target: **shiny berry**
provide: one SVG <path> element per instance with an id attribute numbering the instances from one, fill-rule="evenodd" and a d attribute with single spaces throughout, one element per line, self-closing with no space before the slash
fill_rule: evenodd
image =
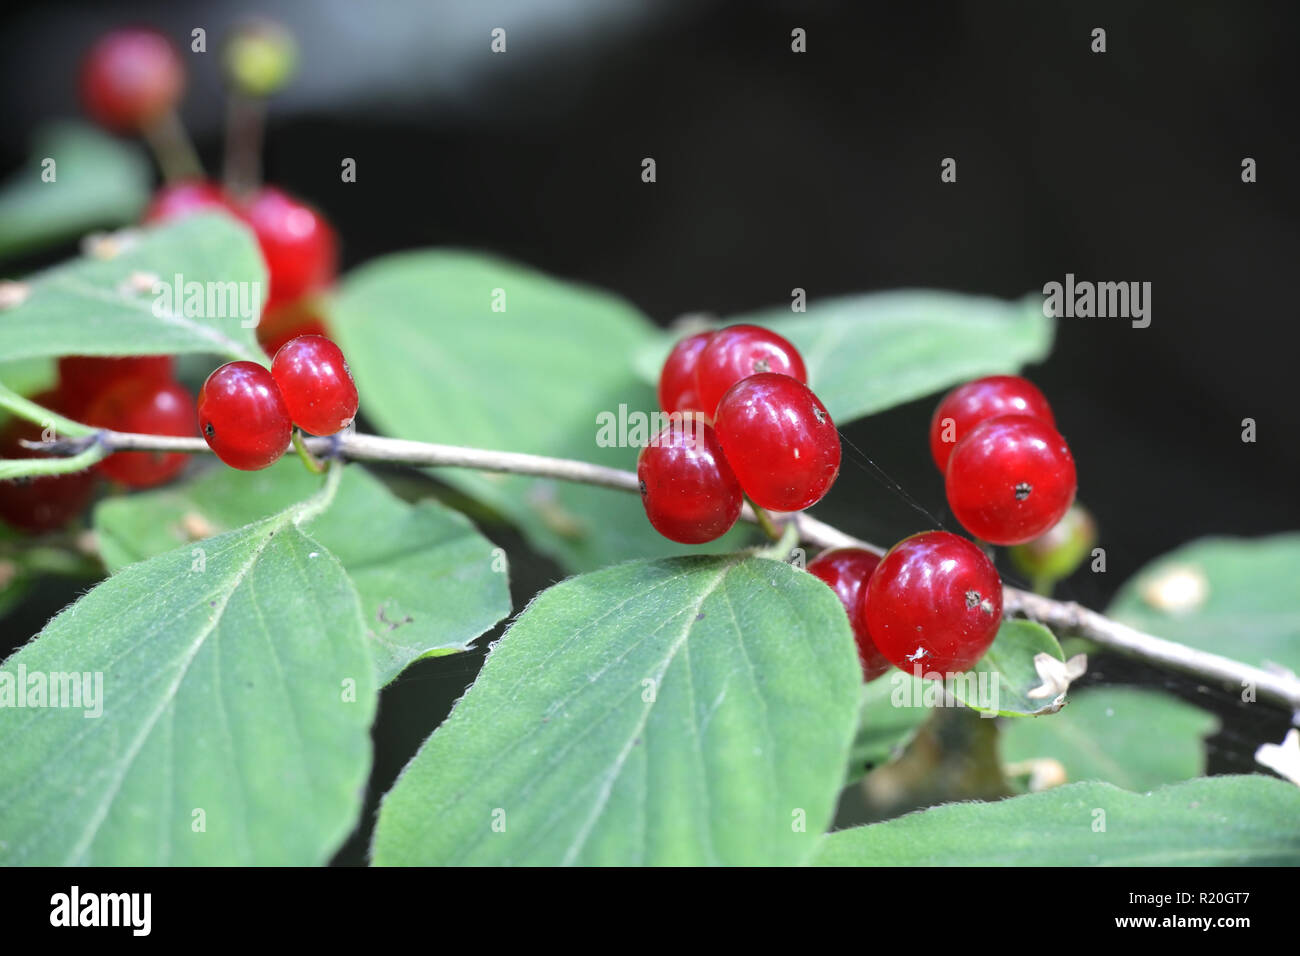
<path id="1" fill-rule="evenodd" d="M 305 431 L 317 435 L 332 435 L 352 423 L 358 408 L 358 393 L 342 351 L 330 339 L 317 335 L 295 337 L 278 350 L 273 359 L 271 371 L 293 423 Z"/>
<path id="2" fill-rule="evenodd" d="M 723 396 L 734 384 L 754 374 L 771 373 L 793 377 L 803 384 L 807 381 L 805 365 L 795 346 L 778 334 L 754 325 L 734 325 L 716 332 L 701 351 L 696 362 L 696 395 L 706 414 L 713 414 Z"/>
<path id="3" fill-rule="evenodd" d="M 1002 614 L 1002 583 L 990 559 L 972 542 L 945 531 L 929 531 L 904 539 L 888 551 L 870 578 L 859 607 L 860 618 L 876 647 L 892 663 L 904 671 L 947 674 L 968 670 L 981 658 L 996 637 Z"/>
<path id="4" fill-rule="evenodd" d="M 127 378 L 117 381 L 100 393 L 88 407 L 84 419 L 87 424 L 116 431 L 165 436 L 194 436 L 197 432 L 197 414 L 194 400 L 186 390 L 174 381 L 157 382 L 146 379 Z M 106 476 L 133 488 L 150 487 L 168 481 L 184 470 L 188 457 L 185 453 L 149 452 L 116 452 L 100 462 L 98 468 Z"/>
<path id="5" fill-rule="evenodd" d="M 1067 444 L 1053 426 L 1037 418 L 1014 415 L 985 420 L 960 441 L 949 459 L 945 484 L 948 501 L 954 516 L 974 537 L 999 545 L 1020 544 L 1042 535 L 1062 518 L 1074 499 L 1077 487 L 1075 464 Z"/>
<path id="6" fill-rule="evenodd" d="M 200 391 L 198 402 L 198 419 L 201 432 L 211 448 L 224 463 L 242 470 L 255 470 L 268 467 L 281 457 L 289 445 L 292 427 L 288 411 L 270 370 L 256 363 L 240 361 L 221 366 L 210 375 Z"/>
<path id="7" fill-rule="evenodd" d="M 337 240 L 333 229 L 318 212 L 275 188 L 264 187 L 246 203 L 236 206 L 237 213 L 253 228 L 267 266 L 270 286 L 266 304 L 270 306 L 294 300 L 305 294 L 322 288 L 333 280 L 337 265 Z"/>
<path id="8" fill-rule="evenodd" d="M 230 212 L 230 206 L 222 190 L 216 184 L 203 180 L 190 180 L 162 186 L 153 196 L 142 217 L 143 223 L 156 223 L 178 219 L 198 212 L 209 211 Z"/>
<path id="9" fill-rule="evenodd" d="M 706 331 L 682 339 L 673 347 L 662 368 L 658 386 L 658 397 L 662 411 L 669 412 L 703 411 L 696 390 L 696 365 L 700 353 L 712 338 L 714 332 Z"/>
<path id="10" fill-rule="evenodd" d="M 859 609 L 869 578 L 881 560 L 880 556 L 860 548 L 840 548 L 823 552 L 807 564 L 806 570 L 826 583 L 835 593 L 845 608 L 853 629 L 865 681 L 870 681 L 884 674 L 891 664 L 874 644 L 866 630 Z"/>
<path id="11" fill-rule="evenodd" d="M 275 355 L 283 345 L 292 339 L 304 335 L 316 335 L 329 338 L 329 331 L 323 319 L 307 299 L 279 305 L 264 312 L 257 326 L 256 332 L 258 341 L 268 355 Z"/>
<path id="12" fill-rule="evenodd" d="M 638 455 L 637 472 L 644 507 L 652 526 L 668 539 L 685 544 L 698 544 L 714 540 L 727 532 L 736 522 L 742 507 L 741 488 L 719 446 L 714 432 L 701 415 L 672 416 L 669 424 Z"/>
<path id="13" fill-rule="evenodd" d="M 185 84 L 184 67 L 176 50 L 165 36 L 151 29 L 131 28 L 112 31 L 99 39 L 88 52 L 83 62 L 80 77 L 80 92 L 84 108 L 100 124 L 117 131 L 136 131 L 148 126 L 173 109 L 179 100 Z"/>
<path id="14" fill-rule="evenodd" d="M 742 380 L 730 388 L 717 408 L 714 425 L 720 444 L 745 493 L 757 506 L 778 511 L 796 511 L 811 506 L 824 496 L 838 476 L 841 454 L 839 435 L 825 407 L 805 384 L 785 374 L 760 373 Z"/>
<path id="15" fill-rule="evenodd" d="M 962 385 L 947 394 L 935 409 L 930 426 L 930 446 L 933 459 L 941 472 L 946 470 L 948 459 L 957 443 L 979 424 L 990 418 L 1006 415 L 1026 415 L 1040 419 L 1055 427 L 1053 414 L 1043 393 L 1030 382 L 1017 376 L 1001 375 L 982 378 Z"/>
<path id="16" fill-rule="evenodd" d="M 67 356 L 58 359 L 59 391 L 66 401 L 67 415 L 78 420 L 84 413 L 86 407 L 103 391 L 118 381 L 129 380 L 159 383 L 171 381 L 175 364 L 169 355 L 119 357 Z"/>
<path id="17" fill-rule="evenodd" d="M 88 506 L 94 491 L 95 472 L 87 470 L 54 476 L 27 477 L 0 481 L 0 520 L 16 529 L 33 534 L 56 530 L 65 526 Z M 42 428 L 38 423 L 11 417 L 0 430 L 0 459 L 19 459 L 45 457 L 42 453 L 26 447 L 20 442 L 42 440 Z M 31 397 L 32 401 L 59 414 L 68 414 L 60 394 L 52 391 Z"/>

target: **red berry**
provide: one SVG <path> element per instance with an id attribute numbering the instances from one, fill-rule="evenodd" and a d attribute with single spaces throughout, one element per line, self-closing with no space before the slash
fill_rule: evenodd
<path id="1" fill-rule="evenodd" d="M 204 211 L 230 211 L 230 206 L 220 187 L 213 183 L 203 180 L 195 180 L 164 185 L 156 192 L 141 218 L 144 223 L 164 222 Z"/>
<path id="2" fill-rule="evenodd" d="M 962 385 L 947 394 L 935 409 L 930 426 L 930 442 L 932 457 L 941 472 L 946 470 L 948 459 L 957 443 L 979 424 L 990 418 L 1006 415 L 1026 415 L 1040 419 L 1055 427 L 1053 414 L 1043 393 L 1030 382 L 1017 376 L 1002 375 L 983 378 Z"/>
<path id="3" fill-rule="evenodd" d="M 1054 427 L 1035 417 L 1012 415 L 985 420 L 957 445 L 948 461 L 946 481 L 947 499 L 954 515 L 973 536 L 993 544 L 1012 545 L 1032 540 L 1047 531 L 1060 520 L 1074 500 L 1077 487 L 1076 467 L 1067 444 Z"/>
<path id="4" fill-rule="evenodd" d="M 701 415 L 672 416 L 669 424 L 639 453 L 637 469 L 643 503 L 651 524 L 665 537 L 683 544 L 699 544 L 719 538 L 735 524 L 742 507 L 741 488 L 719 446 L 714 432 Z"/>
<path id="5" fill-rule="evenodd" d="M 176 50 L 164 35 L 152 29 L 129 28 L 112 31 L 100 38 L 87 53 L 81 68 L 80 91 L 84 109 L 100 124 L 117 131 L 135 131 L 149 125 L 174 108 L 182 93 L 185 81 L 184 67 Z"/>
<path id="6" fill-rule="evenodd" d="M 85 419 L 87 424 L 116 431 L 173 436 L 194 436 L 198 427 L 195 402 L 186 390 L 175 382 L 157 382 L 144 379 L 125 379 L 118 381 L 103 391 L 87 408 Z M 101 461 L 98 466 L 103 475 L 134 488 L 150 487 L 170 480 L 184 469 L 188 456 L 182 453 L 142 452 L 118 452 Z"/>
<path id="7" fill-rule="evenodd" d="M 824 406 L 806 385 L 787 375 L 761 372 L 734 384 L 717 407 L 714 426 L 721 446 L 744 491 L 757 506 L 778 511 L 798 511 L 815 503 L 823 497 L 838 476 L 841 454 L 839 435 Z"/>
<path id="8" fill-rule="evenodd" d="M 118 381 L 128 380 L 161 383 L 172 380 L 174 364 L 172 357 L 167 355 L 151 356 L 111 357 L 67 356 L 58 359 L 59 390 L 66 400 L 67 415 L 74 418 L 80 418 L 89 404 L 103 391 Z"/>
<path id="9" fill-rule="evenodd" d="M 859 548 L 841 548 L 823 552 L 807 564 L 806 570 L 823 581 L 833 590 L 844 606 L 854 633 L 865 680 L 870 681 L 882 675 L 889 669 L 890 663 L 871 640 L 859 612 L 859 606 L 870 577 L 881 560 L 880 556 Z"/>
<path id="10" fill-rule="evenodd" d="M 200 429 L 207 443 L 224 463 L 242 470 L 255 470 L 268 467 L 281 457 L 289 445 L 292 429 L 289 414 L 271 372 L 263 366 L 247 361 L 224 364 L 211 374 L 200 391 L 197 410 Z"/>
<path id="11" fill-rule="evenodd" d="M 677 342 L 666 359 L 659 378 L 658 393 L 660 407 L 666 412 L 703 411 L 696 389 L 696 365 L 701 352 L 713 336 L 714 332 L 704 331 L 687 337 Z"/>
<path id="12" fill-rule="evenodd" d="M 302 335 L 317 335 L 329 338 L 329 333 L 324 321 L 309 304 L 309 299 L 281 305 L 265 311 L 257 325 L 257 339 L 268 355 L 275 355 L 283 345 L 292 339 Z"/>
<path id="13" fill-rule="evenodd" d="M 750 376 L 761 373 L 773 373 L 792 377 L 805 384 L 807 380 L 805 365 L 795 346 L 778 334 L 754 325 L 734 325 L 716 332 L 699 354 L 696 365 L 696 394 L 706 414 L 713 414 L 725 393 L 736 383 Z"/>
<path id="14" fill-rule="evenodd" d="M 95 480 L 94 471 L 88 470 L 60 475 L 23 478 L 0 481 L 0 520 L 19 530 L 33 534 L 60 529 L 86 509 L 93 495 Z M 40 424 L 12 417 L 0 430 L 0 459 L 19 459 L 44 457 L 41 453 L 23 446 L 20 441 L 38 441 L 43 438 Z M 32 397 L 32 401 L 60 414 L 67 414 L 62 399 L 56 392 L 50 391 Z"/>
<path id="15" fill-rule="evenodd" d="M 237 207 L 237 212 L 253 229 L 267 265 L 270 285 L 266 306 L 292 301 L 329 283 L 334 279 L 337 262 L 337 241 L 334 231 L 318 212 L 275 188 L 265 186 L 247 203 Z"/>
<path id="16" fill-rule="evenodd" d="M 929 531 L 906 538 L 890 549 L 871 576 L 859 607 L 860 620 L 877 648 L 892 664 L 910 673 L 919 665 L 923 673 L 954 673 L 967 670 L 980 659 L 996 637 L 1002 614 L 1002 583 L 990 559 L 972 542 L 945 531 Z"/>
<path id="17" fill-rule="evenodd" d="M 352 423 L 358 408 L 358 393 L 342 351 L 330 339 L 317 335 L 295 337 L 276 352 L 272 364 L 271 371 L 292 421 L 302 429 L 316 435 L 332 435 Z"/>

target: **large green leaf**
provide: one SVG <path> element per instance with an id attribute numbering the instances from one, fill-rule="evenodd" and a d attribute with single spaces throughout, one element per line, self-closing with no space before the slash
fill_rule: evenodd
<path id="1" fill-rule="evenodd" d="M 208 352 L 234 359 L 266 361 L 254 334 L 260 310 L 252 311 L 254 295 L 265 297 L 267 272 L 252 232 L 232 218 L 218 214 L 199 214 L 162 226 L 145 229 L 119 242 L 120 247 L 112 257 L 84 256 L 25 279 L 29 294 L 21 304 L 0 311 L 0 360 L 71 354 L 96 355 Z M 174 290 L 180 276 L 181 294 L 163 293 L 162 285 Z"/>
<path id="2" fill-rule="evenodd" d="M 44 128 L 35 139 L 30 162 L 0 187 L 0 256 L 35 248 L 74 236 L 95 227 L 116 225 L 133 220 L 142 210 L 149 196 L 150 172 L 148 161 L 139 147 L 82 124 L 63 122 Z M 54 160 L 54 182 L 44 181 L 45 160 Z"/>
<path id="3" fill-rule="evenodd" d="M 810 384 L 839 426 L 970 379 L 990 374 L 1013 372 L 1028 363 L 1041 361 L 1052 348 L 1053 320 L 1043 315 L 1041 295 L 1016 302 L 936 291 L 908 290 L 835 298 L 812 303 L 806 313 L 792 314 L 788 307 L 729 317 L 726 324 L 751 323 L 771 328 L 795 343 L 806 362 Z M 667 334 L 641 351 L 636 364 L 645 381 L 656 381 L 662 362 L 677 336 Z"/>
<path id="4" fill-rule="evenodd" d="M 1257 666 L 1274 663 L 1300 673 L 1300 533 L 1290 533 L 1252 539 L 1214 537 L 1197 540 L 1154 561 L 1123 585 L 1110 607 L 1108 615 L 1149 633 Z"/>
<path id="5" fill-rule="evenodd" d="M 344 349 L 362 397 L 362 413 L 388 434 L 405 438 L 573 458 L 625 469 L 635 468 L 638 447 L 598 445 L 598 415 L 606 414 L 634 425 L 637 416 L 655 409 L 653 392 L 635 379 L 630 362 L 634 350 L 652 338 L 653 330 L 635 309 L 610 295 L 548 277 L 513 263 L 459 251 L 423 251 L 388 256 L 351 273 L 333 307 L 331 326 Z M 687 551 L 653 532 L 637 499 L 623 492 L 523 477 L 440 469 L 437 476 L 503 513 L 520 526 L 534 546 L 578 571 L 634 557 L 651 557 Z M 743 539 L 739 531 L 708 550 L 723 550 Z M 493 311 L 494 289 L 505 293 L 505 311 Z"/>
<path id="6" fill-rule="evenodd" d="M 832 816 L 856 722 L 861 674 L 848 621 L 834 594 L 812 576 L 772 560 L 737 555 L 633 562 L 567 580 L 541 594 L 493 649 L 478 679 L 447 720 L 428 740 L 381 805 L 372 858 L 377 864 L 795 864 L 807 858 Z"/>
<path id="7" fill-rule="evenodd" d="M 1067 707 L 1055 716 L 1034 720 L 1013 721 L 1004 727 L 1001 742 L 1002 756 L 1006 764 L 1049 758 L 1061 762 L 1070 781 L 1105 781 L 1137 792 L 1204 774 L 1205 766 L 1204 738 L 1215 731 L 1219 721 L 1212 715 L 1159 691 L 1125 687 L 1103 687 L 1084 690 L 1071 696 Z"/>
<path id="8" fill-rule="evenodd" d="M 951 804 L 902 816 L 895 820 L 833 833 L 825 837 L 814 862 L 828 866 L 899 865 L 985 866 L 1167 866 L 1300 865 L 1300 788 L 1270 777 L 1252 775 L 1200 778 L 1140 795 L 1103 783 L 1080 783 L 991 803 Z"/>
<path id="9" fill-rule="evenodd" d="M 376 707 L 376 686 L 357 595 L 338 561 L 296 526 L 307 510 L 299 507 L 229 533 L 138 563 L 109 578 L 51 621 L 37 638 L 4 663 L 12 691 L 22 675 L 76 673 L 102 677 L 100 708 L 0 706 L 0 864 L 149 865 L 319 864 L 326 861 L 356 822 L 370 765 L 369 727 Z"/>
<path id="10" fill-rule="evenodd" d="M 430 500 L 411 506 L 392 495 L 383 484 L 358 465 L 346 468 L 334 506 L 303 528 L 340 561 L 360 595 L 370 648 L 381 683 L 386 683 L 419 657 L 461 651 L 511 610 L 505 557 L 460 514 Z M 169 550 L 200 535 L 218 533 L 250 523 L 306 497 L 318 481 L 295 458 L 254 474 L 219 467 L 194 480 L 163 490 L 105 500 L 95 511 L 95 525 L 103 558 L 111 571 Z"/>

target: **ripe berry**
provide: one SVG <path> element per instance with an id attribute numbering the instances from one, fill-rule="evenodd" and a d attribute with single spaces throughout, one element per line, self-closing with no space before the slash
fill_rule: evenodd
<path id="1" fill-rule="evenodd" d="M 639 453 L 637 467 L 643 504 L 651 524 L 665 537 L 683 544 L 698 544 L 714 540 L 727 532 L 736 522 L 742 507 L 741 487 L 719 447 L 714 431 L 700 415 L 673 416 L 668 425 Z"/>
<path id="2" fill-rule="evenodd" d="M 224 463 L 242 470 L 256 470 L 267 467 L 279 459 L 289 445 L 292 428 L 289 414 L 271 372 L 263 366 L 247 361 L 224 364 L 211 374 L 200 391 L 197 409 L 200 429 L 207 443 Z"/>
<path id="3" fill-rule="evenodd" d="M 751 376 L 733 385 L 718 405 L 714 423 L 718 440 L 744 491 L 757 506 L 778 511 L 796 511 L 811 506 L 823 497 L 837 477 L 841 458 L 840 438 L 828 412 L 809 388 L 796 379 L 783 374 L 763 373 Z"/>
<path id="4" fill-rule="evenodd" d="M 983 378 L 962 385 L 947 394 L 935 409 L 930 426 L 930 442 L 932 457 L 941 472 L 945 471 L 948 459 L 957 443 L 979 424 L 990 418 L 1006 415 L 1026 415 L 1040 419 L 1055 428 L 1054 417 L 1046 399 L 1040 390 L 1030 382 L 1017 376 L 1002 375 Z"/>
<path id="5" fill-rule="evenodd" d="M 715 333 L 706 330 L 678 341 L 666 359 L 659 378 L 658 394 L 661 410 L 669 412 L 703 411 L 696 389 L 696 367 L 699 355 Z"/>
<path id="6" fill-rule="evenodd" d="M 183 64 L 171 42 L 162 34 L 150 29 L 130 28 L 112 31 L 100 38 L 89 50 L 81 67 L 80 92 L 84 107 L 94 120 L 111 129 L 121 131 L 136 131 L 149 125 L 174 108 L 182 93 L 185 80 Z"/>
<path id="7" fill-rule="evenodd" d="M 734 325 L 716 332 L 701 351 L 696 362 L 696 394 L 706 414 L 713 414 L 725 393 L 736 383 L 750 376 L 761 373 L 773 373 L 792 377 L 805 384 L 807 380 L 805 365 L 795 346 L 778 334 L 754 325 Z"/>
<path id="8" fill-rule="evenodd" d="M 25 532 L 35 534 L 59 529 L 86 509 L 93 495 L 95 480 L 94 471 L 88 470 L 54 476 L 29 477 L 0 481 L 0 519 L 12 527 Z M 12 417 L 0 430 L 0 459 L 19 459 L 43 457 L 42 453 L 23 446 L 20 441 L 38 441 L 43 438 L 40 424 Z M 32 401 L 62 415 L 67 412 L 59 393 L 51 391 L 32 397 Z"/>
<path id="9" fill-rule="evenodd" d="M 272 187 L 264 187 L 246 203 L 236 207 L 237 212 L 253 229 L 267 265 L 270 283 L 267 306 L 288 302 L 328 284 L 334 278 L 337 262 L 337 240 L 333 230 L 320 214 L 308 206 Z"/>
<path id="10" fill-rule="evenodd" d="M 833 590 L 844 606 L 854 632 L 865 681 L 870 681 L 882 675 L 889 669 L 890 663 L 874 644 L 866 630 L 859 609 L 869 579 L 881 560 L 880 556 L 859 548 L 840 548 L 823 552 L 807 564 L 806 570 L 823 581 Z"/>
<path id="11" fill-rule="evenodd" d="M 292 421 L 302 429 L 316 435 L 332 435 L 352 422 L 358 409 L 358 393 L 342 351 L 329 339 L 316 335 L 295 337 L 278 350 L 273 359 L 271 371 Z"/>
<path id="12" fill-rule="evenodd" d="M 153 196 L 142 217 L 144 224 L 170 221 L 202 211 L 230 211 L 230 206 L 222 190 L 216 184 L 203 180 L 192 180 L 162 186 Z"/>
<path id="13" fill-rule="evenodd" d="M 64 398 L 68 416 L 79 419 L 89 404 L 103 391 L 118 381 L 127 380 L 158 383 L 171 381 L 174 364 L 170 355 L 119 357 L 67 356 L 58 359 L 59 391 Z"/>
<path id="14" fill-rule="evenodd" d="M 1077 487 L 1076 467 L 1067 444 L 1053 426 L 1035 417 L 1012 415 L 986 420 L 969 433 L 955 448 L 947 465 L 946 494 L 953 514 L 973 536 L 994 544 L 1011 545 L 1026 542 L 1044 533 L 1059 521 L 1074 500 Z"/>
<path id="15" fill-rule="evenodd" d="M 258 342 L 269 355 L 274 355 L 290 340 L 302 335 L 316 335 L 328 338 L 329 333 L 324 321 L 311 305 L 311 299 L 284 304 L 265 310 L 256 328 Z"/>
<path id="16" fill-rule="evenodd" d="M 86 424 L 118 431 L 157 435 L 192 436 L 197 432 L 197 413 L 194 401 L 184 388 L 172 381 L 160 382 L 138 379 L 121 379 L 107 388 L 88 406 L 85 416 Z M 150 487 L 170 480 L 184 469 L 188 456 L 182 453 L 142 452 L 117 452 L 100 461 L 98 468 L 106 476 L 134 488 Z"/>
<path id="17" fill-rule="evenodd" d="M 1002 615 L 1002 581 L 986 555 L 970 541 L 948 532 L 932 531 L 911 536 L 890 548 L 870 578 L 859 605 L 860 620 L 877 648 L 893 665 L 911 673 L 918 664 L 923 672 L 955 673 L 967 670 L 979 660 L 995 639 Z"/>

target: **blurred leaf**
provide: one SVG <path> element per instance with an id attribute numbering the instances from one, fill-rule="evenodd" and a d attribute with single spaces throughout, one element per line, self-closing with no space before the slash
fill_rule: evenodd
<path id="1" fill-rule="evenodd" d="M 857 732 L 850 754 L 847 783 L 855 782 L 868 772 L 897 758 L 932 712 L 930 707 L 923 705 L 925 684 L 912 676 L 897 670 L 892 670 L 879 678 L 863 685 Z"/>
<path id="2" fill-rule="evenodd" d="M 243 328 L 241 302 L 252 306 L 253 282 L 260 296 L 266 288 L 266 267 L 251 231 L 221 214 L 197 214 L 171 224 L 141 230 L 131 239 L 118 239 L 119 250 L 111 258 L 81 257 L 23 280 L 31 292 L 22 304 L 0 311 L 0 357 L 15 359 L 72 354 L 110 355 L 206 352 L 232 359 L 267 361 L 256 341 L 255 328 Z M 202 315 L 192 314 L 189 284 L 198 282 L 203 291 Z M 179 275 L 183 284 L 182 296 L 155 294 L 153 280 L 173 288 Z"/>
<path id="3" fill-rule="evenodd" d="M 826 835 L 814 863 L 829 866 L 1229 866 L 1300 864 L 1300 788 L 1270 777 L 1254 775 L 1201 778 L 1140 795 L 1101 782 L 1080 783 L 991 803 L 948 804 L 885 822 Z"/>
<path id="4" fill-rule="evenodd" d="M 370 727 L 378 696 L 356 593 L 336 559 L 295 527 L 304 505 L 204 542 L 201 562 L 186 546 L 132 566 L 101 583 L 53 620 L 0 670 L 0 694 L 42 674 L 58 688 L 54 674 L 84 674 L 98 701 L 90 707 L 0 706 L 0 865 L 313 865 L 325 863 L 356 823 L 370 766 Z"/>
<path id="5" fill-rule="evenodd" d="M 810 383 L 838 426 L 986 374 L 1017 372 L 1025 364 L 1041 361 L 1051 350 L 1054 322 L 1042 314 L 1042 297 L 1031 296 L 1019 302 L 937 291 L 907 290 L 828 299 L 810 304 L 806 313 L 794 314 L 786 307 L 729 317 L 724 324 L 750 323 L 769 327 L 795 343 L 806 362 Z M 636 368 L 646 382 L 656 382 L 665 356 L 679 336 L 668 333 L 639 351 Z"/>
<path id="6" fill-rule="evenodd" d="M 856 721 L 861 674 L 848 621 L 835 595 L 815 578 L 780 562 L 735 555 L 632 562 L 567 580 L 540 594 L 493 649 L 477 681 L 407 767 L 381 806 L 372 852 L 376 864 L 737 864 L 790 865 L 806 860 L 833 814 Z"/>
<path id="7" fill-rule="evenodd" d="M 411 506 L 393 496 L 380 481 L 356 464 L 346 467 L 333 507 L 303 527 L 340 561 L 360 596 L 369 646 L 381 683 L 387 683 L 420 657 L 462 651 L 511 610 L 505 559 L 463 516 L 430 500 Z M 219 467 L 194 480 L 162 490 L 104 500 L 95 510 L 95 525 L 104 561 L 111 572 L 202 537 L 247 524 L 307 497 L 320 481 L 293 459 L 252 474 Z"/>
<path id="8" fill-rule="evenodd" d="M 634 428 L 638 415 L 655 409 L 653 392 L 636 381 L 629 364 L 634 350 L 652 338 L 653 330 L 636 309 L 606 293 L 554 279 L 512 263 L 462 251 L 420 251 L 384 257 L 348 275 L 334 306 L 330 325 L 345 352 L 362 396 L 362 413 L 388 434 L 404 438 L 572 458 L 625 469 L 635 469 L 638 447 L 603 447 L 597 443 L 601 413 Z M 519 525 L 534 546 L 575 570 L 592 569 L 622 560 L 695 551 L 665 540 L 650 527 L 639 500 L 628 493 L 525 477 L 438 468 L 437 477 L 493 507 Z M 747 538 L 738 530 L 706 550 L 724 551 Z M 492 309 L 498 290 L 504 296 L 505 312 Z"/>
<path id="9" fill-rule="evenodd" d="M 36 135 L 30 162 L 0 187 L 0 257 L 31 250 L 77 236 L 96 227 L 116 226 L 136 219 L 149 199 L 151 172 L 147 158 L 137 145 L 112 137 L 91 126 L 63 121 L 46 127 Z M 55 181 L 44 182 L 42 162 L 53 158 Z"/>
<path id="10" fill-rule="evenodd" d="M 1300 534 L 1290 533 L 1252 539 L 1217 537 L 1199 539 L 1157 559 L 1123 585 L 1106 614 L 1141 630 L 1206 651 L 1229 657 L 1257 667 L 1275 663 L 1300 673 Z"/>
<path id="11" fill-rule="evenodd" d="M 1164 784 L 1199 776 L 1205 772 L 1204 738 L 1218 730 L 1218 720 L 1212 715 L 1160 691 L 1123 687 L 1103 687 L 1083 690 L 1071 696 L 1067 707 L 1060 713 L 1044 719 L 1013 721 L 1002 728 L 1002 753 L 1006 765 L 1044 758 L 1056 759 L 1063 765 L 1069 781 L 1104 781 L 1135 791 L 1146 791 Z"/>

